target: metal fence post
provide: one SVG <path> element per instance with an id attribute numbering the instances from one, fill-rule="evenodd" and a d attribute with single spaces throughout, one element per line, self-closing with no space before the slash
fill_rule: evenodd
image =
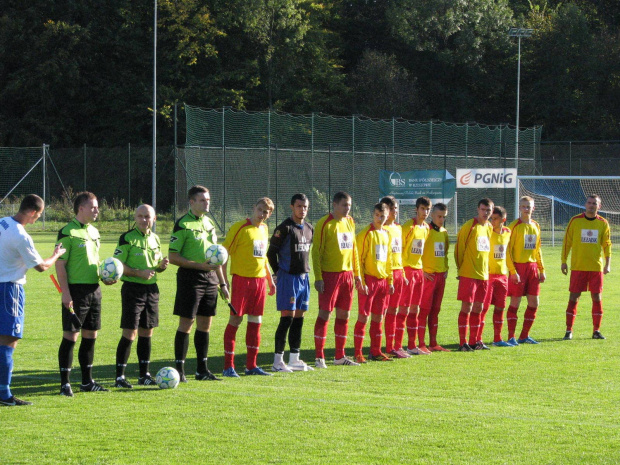
<path id="1" fill-rule="evenodd" d="M 46 183 L 46 144 L 43 144 L 42 149 L 42 163 L 43 161 L 42 167 L 43 179 L 42 190 L 43 188 L 42 197 L 44 202 L 47 202 L 46 195 L 47 186 Z M 43 210 L 42 217 L 42 225 L 44 231 L 45 229 L 45 222 L 46 218 L 45 214 L 45 210 Z"/>
<path id="2" fill-rule="evenodd" d="M 86 149 L 86 145 L 84 142 L 83 149 L 83 190 L 86 191 Z"/>
<path id="3" fill-rule="evenodd" d="M 329 202 L 331 198 L 331 144 L 329 144 L 328 147 L 328 208 L 329 206 Z"/>
<path id="4" fill-rule="evenodd" d="M 128 210 L 128 229 L 129 231 L 131 220 L 131 145 L 132 144 L 128 143 L 128 172 L 127 170 L 128 176 L 128 200 L 127 204 Z"/>

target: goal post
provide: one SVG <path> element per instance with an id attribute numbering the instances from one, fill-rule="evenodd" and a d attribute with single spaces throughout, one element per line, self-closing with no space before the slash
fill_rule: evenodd
<path id="1" fill-rule="evenodd" d="M 597 194 L 602 198 L 602 206 L 598 213 L 609 221 L 612 243 L 620 240 L 620 176 L 518 176 L 517 186 L 515 190 L 515 217 L 518 218 L 518 201 L 523 196 L 531 196 L 534 200 L 535 210 L 532 217 L 540 224 L 542 242 L 553 246 L 562 244 L 565 228 L 572 217 L 585 211 L 585 203 L 588 195 Z"/>

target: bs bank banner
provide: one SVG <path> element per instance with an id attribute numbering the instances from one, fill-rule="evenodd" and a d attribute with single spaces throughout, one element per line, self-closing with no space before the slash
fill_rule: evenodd
<path id="1" fill-rule="evenodd" d="M 393 172 L 381 169 L 380 173 L 379 188 L 381 196 L 390 195 L 394 196 L 402 204 L 406 205 L 415 204 L 416 199 L 421 196 L 427 196 L 435 203 L 441 202 L 447 203 L 453 198 L 456 188 L 456 183 L 454 177 L 446 170 L 419 170 L 403 172 Z"/>
<path id="2" fill-rule="evenodd" d="M 457 169 L 456 179 L 458 188 L 517 188 L 517 168 L 507 168 L 505 169 Z"/>

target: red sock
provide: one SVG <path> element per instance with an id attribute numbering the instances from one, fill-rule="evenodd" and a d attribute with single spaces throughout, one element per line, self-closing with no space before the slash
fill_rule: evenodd
<path id="1" fill-rule="evenodd" d="M 404 337 L 405 323 L 407 318 L 407 314 L 398 313 L 396 317 L 396 323 L 394 343 L 394 349 L 399 350 L 397 349 L 402 349 L 402 345 Z"/>
<path id="2" fill-rule="evenodd" d="M 366 331 L 366 323 L 362 323 L 359 321 L 357 321 L 354 328 L 354 345 L 355 353 L 354 351 L 355 356 L 363 356 L 363 342 L 365 337 Z M 341 358 L 340 356 L 336 358 Z"/>
<path id="3" fill-rule="evenodd" d="M 436 340 L 438 329 L 438 316 L 441 309 L 439 306 L 433 306 L 430 312 L 428 319 L 429 342 L 431 347 L 437 346 L 437 338 Z"/>
<path id="4" fill-rule="evenodd" d="M 257 367 L 257 356 L 259 351 L 260 343 L 260 330 L 261 324 L 253 322 L 248 322 L 246 332 L 246 345 L 247 349 L 246 360 L 246 368 L 250 370 Z"/>
<path id="5" fill-rule="evenodd" d="M 418 342 L 420 347 L 426 347 L 425 340 L 425 335 L 430 312 L 430 308 L 420 308 L 420 312 L 418 316 L 417 323 Z"/>
<path id="6" fill-rule="evenodd" d="M 462 345 L 466 344 L 467 329 L 469 322 L 469 315 L 471 314 L 462 311 L 459 313 L 458 320 L 459 340 L 459 344 Z"/>
<path id="7" fill-rule="evenodd" d="M 238 327 L 228 324 L 225 330 L 224 337 L 224 348 L 225 354 L 224 365 L 224 369 L 234 368 L 234 361 L 235 339 Z"/>
<path id="8" fill-rule="evenodd" d="M 534 322 L 536 315 L 537 307 L 532 307 L 528 306 L 525 311 L 522 331 L 520 335 L 519 339 L 524 339 L 529 336 L 529 332 Z"/>
<path id="9" fill-rule="evenodd" d="M 472 346 L 476 344 L 480 321 L 480 314 L 472 311 L 469 316 L 469 345 Z"/>
<path id="10" fill-rule="evenodd" d="M 413 349 L 417 347 L 416 344 L 417 329 L 418 313 L 411 310 L 408 315 L 406 322 L 408 337 L 408 349 Z"/>
<path id="11" fill-rule="evenodd" d="M 477 337 L 477 341 L 483 341 L 483 333 L 485 325 L 485 319 L 489 309 L 488 305 L 485 309 L 484 307 L 483 310 L 481 314 L 480 319 L 479 327 Z"/>
<path id="12" fill-rule="evenodd" d="M 388 313 L 385 318 L 385 324 L 386 346 L 386 350 L 389 354 L 394 348 L 394 343 L 396 324 L 396 314 L 392 314 Z"/>
<path id="13" fill-rule="evenodd" d="M 326 343 L 327 332 L 328 328 L 328 320 L 325 320 L 319 317 L 317 317 L 315 324 L 314 332 L 315 344 L 315 358 L 325 358 L 324 352 L 324 348 Z"/>
<path id="14" fill-rule="evenodd" d="M 503 318 L 503 310 L 495 308 L 493 315 L 494 335 L 494 342 L 500 342 L 502 339 L 501 334 L 504 321 Z"/>
<path id="15" fill-rule="evenodd" d="M 593 302 L 592 305 L 592 313 L 593 327 L 593 331 L 598 331 L 600 328 L 602 317 L 603 316 L 602 301 L 597 301 L 599 302 Z"/>
<path id="16" fill-rule="evenodd" d="M 336 318 L 334 327 L 335 339 L 335 359 L 339 359 L 345 357 L 345 348 L 347 339 L 348 327 L 348 319 L 340 319 Z"/>
<path id="17" fill-rule="evenodd" d="M 507 313 L 508 334 L 508 338 L 510 339 L 515 337 L 515 333 L 518 319 L 517 311 L 518 307 L 509 306 Z"/>
<path id="18" fill-rule="evenodd" d="M 566 314 L 566 331 L 572 331 L 575 320 L 577 314 L 577 310 L 578 302 L 569 300 L 567 307 Z"/>
<path id="19" fill-rule="evenodd" d="M 374 356 L 378 356 L 381 354 L 382 338 L 381 326 L 381 322 L 371 321 L 370 328 L 371 348 L 370 353 Z"/>

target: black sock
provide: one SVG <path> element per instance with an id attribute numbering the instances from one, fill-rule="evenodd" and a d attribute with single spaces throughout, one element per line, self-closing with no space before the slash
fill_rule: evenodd
<path id="1" fill-rule="evenodd" d="M 116 376 L 117 378 L 121 377 L 125 375 L 125 370 L 130 354 L 131 348 L 133 341 L 122 336 L 119 341 L 117 348 L 116 355 Z"/>
<path id="2" fill-rule="evenodd" d="M 60 371 L 61 386 L 63 386 L 70 383 L 70 373 L 72 368 L 73 358 L 73 351 L 75 342 L 67 339 L 63 337 L 59 348 L 58 355 L 58 359 Z"/>
<path id="3" fill-rule="evenodd" d="M 281 317 L 275 336 L 275 352 L 279 354 L 283 353 L 285 348 L 286 336 L 293 321 L 293 317 Z"/>
<path id="4" fill-rule="evenodd" d="M 78 358 L 80 365 L 82 376 L 82 384 L 85 385 L 90 383 L 92 379 L 92 368 L 94 357 L 94 349 L 96 338 L 91 339 L 82 337 L 81 343 L 79 349 Z"/>
<path id="5" fill-rule="evenodd" d="M 291 353 L 299 353 L 300 349 L 304 319 L 303 317 L 299 317 L 293 319 L 290 330 L 288 340 Z"/>
<path id="6" fill-rule="evenodd" d="M 188 349 L 189 343 L 189 334 L 177 330 L 175 338 L 175 360 L 176 368 L 180 375 L 184 375 L 184 365 Z"/>
<path id="7" fill-rule="evenodd" d="M 140 377 L 145 377 L 149 373 L 149 369 L 151 350 L 151 337 L 143 337 L 139 336 L 137 343 L 137 354 L 139 362 Z"/>
<path id="8" fill-rule="evenodd" d="M 207 360 L 209 340 L 209 332 L 205 332 L 197 330 L 196 329 L 194 337 L 194 343 L 196 351 L 197 359 L 197 367 L 196 372 L 201 374 L 207 372 Z"/>

